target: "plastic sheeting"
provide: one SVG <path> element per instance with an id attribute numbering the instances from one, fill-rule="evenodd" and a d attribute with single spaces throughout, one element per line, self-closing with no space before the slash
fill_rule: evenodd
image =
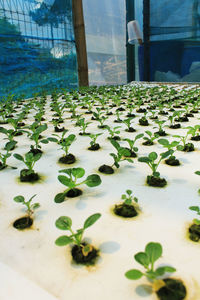
<path id="1" fill-rule="evenodd" d="M 125 1 L 123 0 L 83 0 L 83 6 L 86 32 L 87 52 L 88 57 L 89 79 L 90 85 L 119 84 L 127 83 L 126 68 L 126 22 L 125 24 L 126 16 Z"/>
<path id="2" fill-rule="evenodd" d="M 72 21 L 71 0 L 0 0 L 0 97 L 5 97 L 11 94 L 18 97 L 22 95 L 25 97 L 30 97 L 37 93 L 45 92 L 50 93 L 53 89 L 60 88 L 73 88 L 77 86 L 76 56 L 74 38 L 72 27 Z"/>

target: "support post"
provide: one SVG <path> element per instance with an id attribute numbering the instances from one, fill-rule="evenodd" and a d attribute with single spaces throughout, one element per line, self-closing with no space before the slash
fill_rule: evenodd
<path id="1" fill-rule="evenodd" d="M 150 0 L 143 0 L 143 26 L 144 44 L 144 59 L 143 57 L 144 65 L 144 81 L 150 81 Z"/>
<path id="2" fill-rule="evenodd" d="M 87 52 L 86 48 L 85 27 L 84 22 L 83 9 L 82 0 L 72 0 L 72 4 L 73 22 L 74 29 L 75 41 L 77 57 L 78 69 L 78 73 L 79 87 L 85 86 L 89 86 L 88 71 Z"/>
<path id="3" fill-rule="evenodd" d="M 128 22 L 134 20 L 135 18 L 135 6 L 134 1 L 136 0 L 126 0 L 126 54 L 127 72 L 127 81 L 128 83 L 135 80 L 135 45 L 130 45 L 128 42 L 128 35 L 127 26 Z"/>

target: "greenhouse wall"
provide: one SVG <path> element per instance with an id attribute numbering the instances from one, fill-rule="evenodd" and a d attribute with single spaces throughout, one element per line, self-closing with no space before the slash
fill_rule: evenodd
<path id="1" fill-rule="evenodd" d="M 21 96 L 22 94 L 26 97 L 30 97 L 36 93 L 44 91 L 48 93 L 57 88 L 75 88 L 77 85 L 77 71 L 75 46 L 72 22 L 71 0 L 0 0 L 0 63 L 1 67 L 0 84 L 0 97 L 6 97 L 11 94 L 17 96 Z"/>
<path id="2" fill-rule="evenodd" d="M 86 36 L 88 60 L 89 74 L 89 79 L 90 85 L 120 84 L 123 84 L 127 82 L 126 66 L 126 15 L 125 0 L 112 0 L 108 1 L 104 0 L 101 1 L 97 0 L 83 0 L 84 17 L 85 21 Z"/>
<path id="3" fill-rule="evenodd" d="M 149 58 L 150 63 L 148 67 L 150 72 L 148 80 L 152 81 L 169 82 L 200 82 L 200 0 L 185 0 L 181 1 L 177 0 L 171 1 L 168 0 L 158 1 L 149 0 L 150 6 L 149 15 L 150 13 L 149 33 L 150 31 L 149 40 L 150 45 Z M 140 45 L 135 44 L 138 49 L 135 59 L 136 73 L 139 69 L 138 79 L 145 80 L 144 72 L 145 66 L 144 66 L 146 58 L 144 55 L 144 48 L 148 46 L 145 44 Z M 143 29 L 144 5 L 145 1 L 141 0 L 135 2 L 135 18 L 138 22 L 142 31 Z"/>

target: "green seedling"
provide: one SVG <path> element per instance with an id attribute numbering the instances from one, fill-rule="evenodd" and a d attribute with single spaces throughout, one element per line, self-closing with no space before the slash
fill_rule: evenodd
<path id="1" fill-rule="evenodd" d="M 8 130 L 3 127 L 0 127 L 0 133 L 1 133 L 7 136 L 5 137 L 7 138 L 4 138 L 10 142 L 14 141 L 15 134 L 16 134 L 15 130 L 11 129 L 8 129 Z M 14 142 L 17 144 L 17 141 Z"/>
<path id="2" fill-rule="evenodd" d="M 172 160 L 172 159 L 175 160 L 176 158 L 174 155 L 174 154 L 176 150 L 178 145 L 179 145 L 179 141 L 172 141 L 171 143 L 166 139 L 159 139 L 158 142 L 160 144 L 170 152 L 169 158 L 167 159 Z"/>
<path id="3" fill-rule="evenodd" d="M 104 125 L 105 121 L 109 118 L 105 116 L 102 116 L 98 119 L 96 120 L 101 124 L 97 127 L 102 128 L 106 128 L 106 127 L 105 123 Z"/>
<path id="4" fill-rule="evenodd" d="M 146 163 L 150 168 L 152 172 L 153 173 L 149 176 L 147 176 L 147 183 L 150 185 L 155 186 L 159 186 L 161 187 L 166 185 L 166 183 L 165 179 L 161 179 L 160 177 L 160 173 L 157 171 L 158 167 L 163 159 L 167 158 L 171 153 L 172 152 L 168 151 L 160 154 L 160 158 L 158 160 L 158 155 L 156 152 L 152 152 L 147 156 L 138 158 L 138 161 L 141 162 Z M 154 180 L 154 177 L 158 182 L 154 184 L 151 180 Z"/>
<path id="5" fill-rule="evenodd" d="M 102 116 L 103 112 L 101 108 L 97 107 L 96 110 L 96 112 L 93 112 L 93 118 L 96 120 L 100 120 Z"/>
<path id="6" fill-rule="evenodd" d="M 81 129 L 83 131 L 79 133 L 82 135 L 88 135 L 88 133 L 86 133 L 86 130 L 88 126 L 91 122 L 86 121 L 85 118 L 81 118 L 79 121 L 78 125 Z"/>
<path id="7" fill-rule="evenodd" d="M 93 246 L 89 244 L 84 243 L 83 239 L 83 235 L 86 229 L 93 225 L 101 216 L 99 212 L 88 217 L 85 221 L 83 227 L 75 231 L 73 231 L 72 226 L 72 220 L 70 217 L 66 216 L 62 216 L 57 219 L 55 223 L 56 227 L 61 230 L 65 230 L 70 232 L 70 235 L 63 235 L 56 239 L 55 244 L 58 246 L 65 246 L 71 244 L 77 245 L 79 248 L 80 246 L 83 256 L 87 256 L 93 249 Z"/>
<path id="8" fill-rule="evenodd" d="M 200 171 L 196 171 L 195 174 L 200 176 Z M 200 193 L 200 188 L 198 191 L 199 195 Z"/>
<path id="9" fill-rule="evenodd" d="M 138 198 L 137 198 L 133 196 L 133 192 L 130 190 L 126 190 L 126 194 L 122 194 L 121 199 L 122 199 L 124 204 L 129 205 L 133 205 L 133 202 L 138 203 Z"/>
<path id="10" fill-rule="evenodd" d="M 164 133 L 164 127 L 166 127 L 164 124 L 167 122 L 164 120 L 155 120 L 155 122 L 158 126 L 159 127 L 155 127 L 153 128 L 158 128 L 158 132 L 156 133 L 160 134 Z"/>
<path id="11" fill-rule="evenodd" d="M 149 146 L 153 145 L 155 140 L 159 137 L 159 135 L 155 133 L 154 135 L 151 131 L 146 131 L 144 132 L 148 135 L 143 137 L 145 138 L 142 138 L 146 141 L 142 144 L 145 145 L 149 145 Z"/>
<path id="12" fill-rule="evenodd" d="M 13 156 L 18 160 L 23 162 L 26 166 L 30 172 L 30 174 L 33 170 L 33 168 L 35 164 L 41 157 L 41 153 L 39 153 L 35 155 L 34 154 L 30 152 L 31 153 L 26 153 L 24 157 L 22 155 L 15 153 Z"/>
<path id="13" fill-rule="evenodd" d="M 143 134 L 138 134 L 138 136 L 137 134 L 133 140 L 127 138 L 122 140 L 129 142 L 128 143 L 130 148 L 130 150 L 133 154 L 133 152 L 138 152 L 138 148 L 136 147 L 135 146 L 136 141 L 140 139 L 145 135 Z"/>
<path id="14" fill-rule="evenodd" d="M 121 126 L 117 126 L 113 128 L 112 128 L 107 125 L 106 124 L 106 128 L 108 131 L 110 136 L 107 138 L 112 139 L 116 137 L 114 136 L 118 136 L 116 135 L 120 134 L 120 132 L 119 128 L 121 128 Z M 119 138 L 120 140 L 120 137 Z"/>
<path id="15" fill-rule="evenodd" d="M 14 141 L 10 141 L 12 142 L 8 142 L 5 146 L 6 153 L 0 153 L 0 170 L 4 169 L 4 168 L 8 167 L 7 162 L 7 160 L 11 155 L 10 151 L 14 148 L 12 147 L 15 147 L 16 142 Z M 13 166 L 12 168 L 14 168 Z"/>
<path id="16" fill-rule="evenodd" d="M 186 127 L 187 130 L 188 128 L 188 134 L 191 134 L 192 136 L 193 141 L 194 140 L 199 138 L 198 137 L 200 138 L 199 129 L 200 131 L 200 125 L 195 125 L 194 127 L 190 126 Z"/>
<path id="17" fill-rule="evenodd" d="M 158 289 L 165 285 L 164 281 L 159 278 L 167 273 L 172 273 L 176 271 L 176 269 L 170 266 L 163 266 L 156 268 L 155 267 L 155 263 L 162 255 L 162 251 L 163 253 L 162 247 L 160 243 L 151 242 L 146 245 L 145 250 L 144 252 L 139 252 L 134 255 L 135 260 L 145 268 L 145 271 L 143 272 L 137 269 L 132 269 L 126 272 L 125 274 L 126 278 L 130 279 L 131 280 L 137 280 L 143 277 L 144 276 L 151 281 L 154 286 L 156 286 L 157 284 Z"/>
<path id="18" fill-rule="evenodd" d="M 67 137 L 65 137 L 65 135 L 68 130 L 64 130 L 60 139 L 54 138 L 48 138 L 48 140 L 52 142 L 56 142 L 57 144 L 61 146 L 61 148 L 65 153 L 65 155 L 68 155 L 69 153 L 69 148 L 76 139 L 76 136 L 73 134 L 71 134 Z M 54 134 L 54 135 L 59 137 L 58 135 Z"/>
<path id="19" fill-rule="evenodd" d="M 122 122 L 122 121 L 121 117 L 122 113 L 121 111 L 116 110 L 116 117 L 117 117 L 116 121 L 118 122 Z"/>
<path id="20" fill-rule="evenodd" d="M 129 149 L 122 147 L 121 147 L 117 141 L 113 139 L 110 140 L 111 143 L 117 151 L 117 154 L 113 153 L 110 153 L 110 156 L 112 156 L 114 160 L 114 164 L 110 167 L 116 166 L 114 167 L 118 168 L 120 167 L 119 163 L 123 161 L 127 161 L 131 163 L 133 163 L 133 161 L 134 160 L 130 159 L 131 153 Z"/>
<path id="21" fill-rule="evenodd" d="M 68 176 L 60 175 L 59 174 L 58 179 L 63 185 L 67 186 L 67 189 L 62 193 L 57 194 L 54 199 L 54 200 L 56 203 L 60 203 L 64 201 L 67 193 L 71 190 L 75 190 L 78 186 L 85 184 L 89 187 L 95 187 L 101 184 L 101 179 L 99 175 L 95 174 L 89 175 L 84 181 L 77 183 L 77 180 L 85 175 L 85 170 L 82 168 L 71 168 L 67 169 L 64 169 L 59 171 L 59 173 L 63 173 L 67 175 Z"/>
<path id="22" fill-rule="evenodd" d="M 91 139 L 90 145 L 91 147 L 96 145 L 97 138 L 101 135 L 103 134 L 101 133 L 97 133 L 99 134 L 90 134 L 89 136 Z"/>
<path id="23" fill-rule="evenodd" d="M 175 135 L 172 137 L 178 138 L 180 141 L 181 144 L 182 141 L 182 145 L 180 144 L 177 147 L 178 150 L 182 151 L 191 152 L 189 151 L 194 151 L 194 145 L 191 143 L 187 143 L 188 136 L 190 133 L 190 129 L 189 129 L 186 134 L 185 136 Z"/>
<path id="24" fill-rule="evenodd" d="M 127 131 L 131 131 L 132 127 L 131 126 L 131 122 L 133 119 L 133 117 L 130 117 L 128 118 L 124 120 L 123 119 L 123 124 L 124 122 L 125 126 L 127 126 L 126 132 Z"/>
<path id="25" fill-rule="evenodd" d="M 28 133 L 28 137 L 29 136 L 31 140 L 33 140 L 35 144 L 30 146 L 32 151 L 41 149 L 41 147 L 40 143 L 46 144 L 48 143 L 48 139 L 40 139 L 40 137 L 41 133 L 45 131 L 47 128 L 47 124 L 39 125 L 39 127 L 37 122 L 35 122 L 28 128 L 32 131 Z"/>
<path id="26" fill-rule="evenodd" d="M 188 208 L 192 211 L 195 211 L 199 217 L 200 215 L 200 207 L 198 206 L 191 206 Z M 193 219 L 194 224 L 199 225 L 200 225 L 200 216 L 199 219 L 195 218 L 196 219 Z"/>
<path id="27" fill-rule="evenodd" d="M 33 199 L 36 195 L 37 194 L 33 195 L 28 201 L 25 201 L 25 198 L 23 196 L 19 195 L 15 197 L 14 198 L 13 200 L 18 203 L 23 203 L 21 204 L 26 206 L 26 212 L 29 218 L 30 217 L 33 215 L 35 210 L 40 207 L 40 204 L 38 203 L 33 203 L 33 204 L 31 203 Z"/>

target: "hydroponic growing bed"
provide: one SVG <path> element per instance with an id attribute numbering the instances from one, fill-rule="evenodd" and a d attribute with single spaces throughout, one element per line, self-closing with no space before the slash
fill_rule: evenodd
<path id="1" fill-rule="evenodd" d="M 126 86 L 93 88 L 79 92 L 45 95 L 22 101 L 8 101 L 0 104 L 1 116 L 0 134 L 1 230 L 0 241 L 1 280 L 4 284 L 0 292 L 0 299 L 18 299 L 52 299 L 88 300 L 97 299 L 133 300 L 146 299 L 175 299 L 199 300 L 200 256 L 200 214 L 198 190 L 200 186 L 199 167 L 200 133 L 199 116 L 200 91 L 197 86 L 165 85 L 130 85 Z"/>

